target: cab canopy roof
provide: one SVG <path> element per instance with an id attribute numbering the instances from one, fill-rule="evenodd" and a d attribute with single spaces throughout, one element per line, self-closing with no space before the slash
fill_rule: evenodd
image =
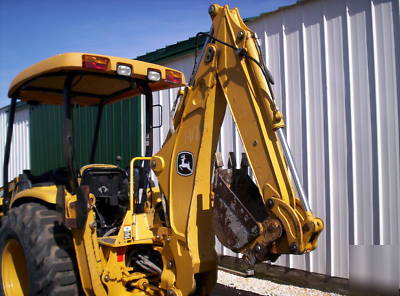
<path id="1" fill-rule="evenodd" d="M 185 85 L 185 79 L 182 72 L 162 66 L 146 62 L 123 58 L 85 53 L 65 53 L 41 61 L 29 67 L 16 76 L 10 86 L 8 94 L 10 98 L 16 98 L 29 103 L 51 104 L 58 105 L 63 104 L 64 100 L 63 92 L 65 79 L 69 75 L 73 75 L 71 90 L 73 104 L 85 106 L 112 103 L 129 98 L 144 92 L 143 88 L 147 84 L 151 91 L 156 91 Z"/>

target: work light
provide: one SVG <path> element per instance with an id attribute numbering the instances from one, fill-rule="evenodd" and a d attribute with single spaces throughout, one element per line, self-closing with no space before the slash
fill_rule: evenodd
<path id="1" fill-rule="evenodd" d="M 149 69 L 148 72 L 148 76 L 147 74 L 148 80 L 153 81 L 160 81 L 161 77 L 161 73 L 158 71 Z"/>
<path id="2" fill-rule="evenodd" d="M 117 74 L 120 75 L 127 76 L 131 76 L 132 72 L 132 69 L 130 65 L 121 64 L 117 64 Z"/>

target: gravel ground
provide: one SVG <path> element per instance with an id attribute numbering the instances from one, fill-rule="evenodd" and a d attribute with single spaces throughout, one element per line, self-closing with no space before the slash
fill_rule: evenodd
<path id="1" fill-rule="evenodd" d="M 280 284 L 266 280 L 263 280 L 251 277 L 246 278 L 235 275 L 222 271 L 218 271 L 218 283 L 229 288 L 234 289 L 230 294 L 225 287 L 217 286 L 216 290 L 214 291 L 213 296 L 232 295 L 236 295 L 251 296 L 255 293 L 260 295 L 271 296 L 338 296 L 341 294 L 330 293 L 308 288 L 303 288 L 295 286 Z M 234 294 L 233 291 L 237 290 L 245 290 L 239 292 Z M 242 293 L 245 291 L 253 292 L 248 294 Z"/>

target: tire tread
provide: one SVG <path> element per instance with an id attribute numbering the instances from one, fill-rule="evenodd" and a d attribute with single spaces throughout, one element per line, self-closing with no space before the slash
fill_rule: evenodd
<path id="1" fill-rule="evenodd" d="M 15 233 L 24 250 L 27 263 L 30 293 L 30 295 L 79 295 L 79 275 L 75 268 L 74 256 L 74 252 L 71 235 L 67 229 L 61 225 L 61 215 L 57 212 L 44 206 L 45 205 L 34 203 L 26 203 L 10 210 L 7 216 L 3 217 L 3 221 L 0 232 L 0 251 L 7 240 L 6 234 Z M 0 296 L 5 293 L 0 288 Z"/>

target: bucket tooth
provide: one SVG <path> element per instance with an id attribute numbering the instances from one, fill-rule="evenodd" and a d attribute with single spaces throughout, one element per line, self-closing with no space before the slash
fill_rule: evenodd
<path id="1" fill-rule="evenodd" d="M 222 168 L 224 164 L 223 165 L 223 160 L 221 152 L 216 152 L 215 155 L 215 164 L 216 168 Z"/>
<path id="2" fill-rule="evenodd" d="M 231 169 L 235 169 L 236 167 L 236 157 L 235 152 L 229 152 L 228 168 Z"/>
<path id="3" fill-rule="evenodd" d="M 246 153 L 242 153 L 241 165 L 241 169 L 246 169 L 250 166 L 249 165 L 248 159 Z"/>

